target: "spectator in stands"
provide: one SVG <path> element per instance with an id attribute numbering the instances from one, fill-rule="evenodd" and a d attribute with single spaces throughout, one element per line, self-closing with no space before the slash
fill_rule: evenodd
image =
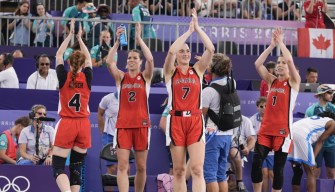
<path id="1" fill-rule="evenodd" d="M 36 71 L 30 75 L 27 81 L 27 85 L 26 88 L 29 89 L 35 89 L 50 90 L 54 90 L 58 89 L 58 80 L 56 72 L 54 69 L 50 69 L 51 61 L 50 63 L 50 59 L 47 54 L 42 54 L 36 58 Z"/>
<path id="2" fill-rule="evenodd" d="M 229 1 L 221 0 L 214 0 L 213 3 L 213 8 L 212 15 L 213 17 L 226 18 L 235 18 L 237 15 L 236 11 L 237 5 L 237 0 L 227 0 Z"/>
<path id="3" fill-rule="evenodd" d="M 66 49 L 63 56 L 63 60 L 66 61 L 67 61 L 70 56 L 74 51 L 79 50 L 80 50 L 80 45 L 77 39 L 76 39 L 73 44 Z M 83 38 L 83 40 L 86 46 L 86 42 Z"/>
<path id="4" fill-rule="evenodd" d="M 291 141 L 291 137 L 290 132 L 292 124 L 294 103 L 295 103 L 299 90 L 301 79 L 299 74 L 296 69 L 292 56 L 283 41 L 284 31 L 280 28 L 276 28 L 272 34 L 271 44 L 269 46 L 258 58 L 255 62 L 256 69 L 262 79 L 266 80 L 266 81 L 270 87 L 263 119 L 259 130 L 252 163 L 251 177 L 253 184 L 253 188 L 255 192 L 260 192 L 262 188 L 262 183 L 263 179 L 262 172 L 262 166 L 263 162 L 271 150 L 275 150 L 274 169 L 274 178 L 272 187 L 272 191 L 281 191 L 283 184 L 283 172 L 285 165 L 287 156 L 290 149 Z M 277 45 L 278 45 L 283 55 L 278 57 L 276 67 L 277 77 L 269 73 L 263 64 L 269 55 Z"/>
<path id="5" fill-rule="evenodd" d="M 29 35 L 31 29 L 32 23 L 29 18 L 26 18 L 32 16 L 29 12 L 29 8 L 30 4 L 28 0 L 22 0 L 19 4 L 17 9 L 14 14 L 14 16 L 23 17 L 21 18 L 15 19 L 8 24 L 8 30 L 12 32 L 9 38 L 10 40 L 10 44 L 13 45 L 18 45 L 25 46 L 29 45 L 30 42 Z"/>
<path id="6" fill-rule="evenodd" d="M 46 12 L 45 7 L 43 4 L 40 3 L 36 5 L 36 9 L 38 16 L 41 19 L 35 19 L 33 22 L 32 31 L 36 34 L 34 42 L 35 45 L 39 47 L 51 47 L 52 45 L 53 39 L 54 21 L 49 18 L 53 18 L 52 17 L 49 13 Z"/>
<path id="7" fill-rule="evenodd" d="M 262 169 L 263 178 L 262 191 L 264 192 L 268 192 L 270 184 L 273 183 L 273 172 L 274 156 L 274 152 L 272 151 L 271 150 L 263 162 Z M 266 107 L 266 102 L 267 98 L 261 96 L 256 102 L 257 110 L 258 112 L 253 115 L 250 119 L 252 123 L 252 125 L 257 135 L 261 125 L 262 119 L 263 121 L 264 111 Z"/>
<path id="8" fill-rule="evenodd" d="M 150 22 L 151 20 L 150 12 L 149 12 L 148 8 L 147 8 L 142 5 L 144 1 L 140 0 L 129 0 L 129 4 L 132 9 L 132 21 L 137 22 Z M 151 24 L 144 24 L 142 28 L 143 30 L 142 34 L 143 36 L 144 42 L 145 40 L 146 39 L 155 39 L 156 37 L 156 33 L 154 29 Z M 132 24 L 131 26 L 131 30 L 129 42 L 130 49 L 136 48 L 137 46 L 137 41 L 136 43 L 135 40 L 136 35 L 135 34 L 135 25 Z"/>
<path id="9" fill-rule="evenodd" d="M 326 28 L 324 21 L 324 13 L 327 13 L 328 11 L 328 7 L 327 0 L 306 0 L 303 5 L 305 13 L 305 20 L 306 18 L 305 27 L 308 28 Z"/>
<path id="10" fill-rule="evenodd" d="M 11 53 L 2 53 L 0 56 L 0 88 L 19 88 L 19 81 L 17 75 L 13 66 L 13 63 L 14 59 Z"/>
<path id="11" fill-rule="evenodd" d="M 299 3 L 296 1 L 288 0 L 284 0 L 284 1 L 278 4 L 278 11 L 277 20 L 288 20 L 292 21 L 297 20 L 300 18 L 300 11 L 299 7 L 297 3 Z"/>
<path id="12" fill-rule="evenodd" d="M 229 153 L 233 133 L 233 129 L 225 131 L 221 131 L 208 114 L 208 110 L 211 110 L 217 114 L 218 114 L 220 110 L 220 94 L 214 88 L 209 86 L 204 89 L 202 95 L 202 111 L 205 118 L 207 115 L 206 126 L 206 142 L 205 151 L 204 172 L 204 176 L 206 184 L 206 189 L 211 192 L 214 191 L 228 191 L 227 177 L 226 173 Z M 232 67 L 232 63 L 229 57 L 225 55 L 220 53 L 215 53 L 212 59 L 212 63 L 210 67 L 211 75 L 213 80 L 210 84 L 217 84 L 221 86 L 226 86 L 229 81 L 229 77 Z"/>
<path id="13" fill-rule="evenodd" d="M 143 191 L 145 186 L 146 178 L 146 170 L 147 156 L 149 147 L 150 135 L 150 127 L 149 110 L 147 101 L 150 87 L 150 82 L 152 78 L 154 66 L 153 57 L 149 49 L 144 42 L 141 36 L 142 29 L 140 23 L 136 23 L 136 38 L 146 60 L 144 72 L 141 72 L 142 59 L 140 50 L 132 50 L 128 52 L 127 61 L 127 72 L 124 72 L 118 69 L 116 59 L 115 57 L 120 44 L 119 40 L 121 32 L 124 32 L 123 28 L 119 27 L 116 35 L 118 40 L 110 50 L 107 59 L 109 70 L 115 80 L 116 86 L 119 92 L 119 98 L 130 97 L 127 99 L 119 99 L 119 109 L 116 127 L 116 138 L 114 140 L 114 147 L 117 146 L 118 169 L 117 180 L 119 191 L 129 191 L 128 171 L 129 163 L 129 152 L 133 147 L 135 151 L 136 170 L 135 191 Z"/>
<path id="14" fill-rule="evenodd" d="M 83 13 L 87 13 L 88 15 L 88 19 L 92 19 L 96 18 L 96 14 L 97 10 L 93 3 L 87 3 L 85 7 L 82 9 Z M 90 21 L 88 21 L 89 28 L 92 29 L 92 28 L 94 24 L 94 22 Z"/>
<path id="15" fill-rule="evenodd" d="M 275 20 L 276 18 L 278 6 L 276 2 L 275 4 L 272 0 L 264 0 L 263 2 L 262 0 L 262 5 L 264 9 L 263 12 L 263 19 L 268 20 Z"/>
<path id="16" fill-rule="evenodd" d="M 260 1 L 258 0 L 244 0 L 242 3 L 242 18 L 247 19 L 255 19 L 259 20 L 262 19 L 262 6 Z"/>
<path id="17" fill-rule="evenodd" d="M 17 142 L 19 138 L 21 132 L 23 128 L 28 126 L 30 123 L 30 119 L 27 117 L 21 117 L 14 121 L 15 122 L 13 127 L 7 130 L 3 131 L 0 135 L 0 164 L 16 164 L 17 150 Z"/>
<path id="18" fill-rule="evenodd" d="M 233 135 L 230 152 L 230 161 L 232 165 L 233 169 L 235 173 L 236 185 L 236 190 L 239 191 L 247 191 L 247 190 L 243 182 L 243 166 L 244 162 L 242 161 L 246 161 L 250 151 L 254 148 L 256 140 L 255 138 L 256 134 L 254 129 L 253 128 L 252 123 L 248 117 L 242 115 L 242 122 L 241 126 L 234 129 L 233 131 Z"/>
<path id="19" fill-rule="evenodd" d="M 110 31 L 105 30 L 100 33 L 99 44 L 93 47 L 92 48 L 90 52 L 92 60 L 92 63 L 93 67 L 99 67 L 106 66 L 106 61 L 107 57 L 110 47 L 110 42 L 111 36 L 109 32 Z"/>
<path id="20" fill-rule="evenodd" d="M 110 34 L 109 43 L 105 42 L 109 45 L 112 45 L 113 43 L 113 36 L 115 28 L 114 24 L 108 21 L 111 21 L 110 11 L 110 7 L 108 5 L 104 4 L 100 4 L 97 9 L 97 15 L 95 18 L 96 21 L 95 21 L 93 26 L 89 34 L 88 33 L 89 43 L 89 47 L 93 47 L 99 44 L 99 42 L 101 46 L 101 42 L 99 39 L 101 36 L 101 32 L 104 31 L 108 31 Z M 100 22 L 100 21 L 104 21 L 105 22 Z"/>
<path id="21" fill-rule="evenodd" d="M 17 49 L 13 51 L 12 54 L 12 55 L 14 59 L 17 58 L 23 58 L 24 56 L 24 55 L 21 49 Z"/>
<path id="22" fill-rule="evenodd" d="M 214 45 L 204 31 L 199 27 L 196 9 L 192 9 L 192 20 L 187 31 L 178 38 L 175 41 L 171 46 L 165 60 L 163 70 L 169 93 L 169 103 L 171 111 L 167 119 L 166 141 L 166 145 L 170 147 L 172 153 L 174 178 L 174 191 L 186 191 L 185 175 L 186 171 L 185 155 L 187 150 L 189 153 L 192 178 L 192 189 L 194 192 L 198 191 L 205 192 L 205 183 L 203 175 L 203 169 L 205 150 L 205 140 L 203 132 L 202 119 L 202 111 L 199 107 L 202 99 L 198 96 L 202 94 L 201 86 L 203 74 L 211 61 L 215 51 Z M 191 54 L 188 45 L 184 42 L 191 36 L 194 31 L 198 34 L 204 45 L 205 49 L 200 60 L 191 68 L 190 65 Z M 179 130 L 181 125 L 185 131 Z M 176 67 L 174 62 L 177 61 L 178 65 Z M 193 125 L 188 124 L 191 120 Z M 194 91 L 189 92 L 190 89 Z"/>
<path id="23" fill-rule="evenodd" d="M 118 13 L 128 14 L 132 12 L 131 11 L 129 4 L 129 0 L 120 0 L 119 2 L 118 9 Z"/>
<path id="24" fill-rule="evenodd" d="M 100 132 L 102 135 L 102 142 L 103 146 L 107 145 L 109 143 L 113 142 L 113 139 L 115 135 L 115 128 L 119 107 L 118 98 L 117 93 L 109 93 L 103 97 L 99 104 L 98 111 L 98 124 Z M 117 167 L 115 163 L 106 162 L 107 168 L 107 173 L 109 174 L 116 175 L 117 171 Z"/>
<path id="25" fill-rule="evenodd" d="M 334 137 L 335 133 L 335 114 L 327 111 L 319 114 L 319 117 L 315 116 L 309 118 L 305 118 L 295 122 L 293 125 L 292 132 L 294 140 L 292 151 L 289 155 L 288 159 L 292 164 L 292 168 L 294 173 L 292 179 L 292 192 L 300 192 L 300 185 L 301 179 L 303 175 L 303 171 L 301 166 L 302 164 L 307 176 L 307 191 L 312 192 L 316 192 L 316 183 L 315 166 L 319 166 L 316 162 L 317 156 L 322 152 L 322 148 L 324 141 L 330 137 Z M 334 157 L 332 157 L 332 161 L 334 161 Z M 314 144 L 314 151 L 312 148 Z"/>
<path id="26" fill-rule="evenodd" d="M 328 85 L 324 84 L 321 84 L 317 89 L 315 96 L 318 100 L 318 102 L 310 106 L 306 111 L 305 116 L 308 117 L 314 116 L 326 111 L 330 112 L 335 113 L 335 106 L 331 102 L 333 98 L 334 91 L 335 91 L 333 88 Z M 317 165 L 316 172 L 317 177 L 321 176 L 320 175 L 320 167 L 321 169 L 323 163 L 323 159 L 324 159 L 326 167 L 327 174 L 327 178 L 330 179 L 335 179 L 335 162 L 333 157 L 335 156 L 335 136 L 331 136 L 325 141 L 323 146 L 320 152 L 316 158 Z"/>
<path id="27" fill-rule="evenodd" d="M 260 88 L 260 96 L 263 97 L 267 97 L 268 93 L 269 86 L 268 85 L 265 80 L 262 79 L 261 81 Z M 269 62 L 265 64 L 265 66 L 269 73 L 275 75 L 276 77 L 275 70 L 276 63 L 272 61 L 269 61 Z"/>
<path id="28" fill-rule="evenodd" d="M 17 164 L 20 165 L 42 165 L 40 164 L 48 165 L 52 165 L 52 150 L 55 133 L 55 131 L 53 127 L 44 124 L 43 121 L 39 120 L 40 117 L 46 117 L 46 106 L 39 104 L 33 106 L 29 115 L 32 120 L 32 125 L 24 128 L 21 133 L 19 139 L 19 148 L 21 157 L 18 159 Z"/>
<path id="29" fill-rule="evenodd" d="M 305 79 L 304 83 L 319 83 L 318 80 L 318 73 L 317 69 L 310 67 L 308 69 L 307 67 L 306 76 L 306 81 Z"/>
<path id="30" fill-rule="evenodd" d="M 151 14 L 154 15 L 172 15 L 173 6 L 172 1 L 173 0 L 149 0 L 149 9 Z"/>
<path id="31" fill-rule="evenodd" d="M 83 8 L 87 5 L 86 4 L 91 2 L 91 0 L 77 0 L 77 4 L 73 6 L 66 8 L 63 14 L 63 18 L 73 18 L 88 19 L 88 14 L 83 12 Z M 84 33 L 88 33 L 90 30 L 87 20 L 82 22 L 76 22 L 75 27 L 75 32 L 76 34 L 79 29 L 79 23 L 81 23 L 83 30 Z M 62 24 L 66 30 L 66 34 L 68 34 L 70 29 L 70 20 L 64 20 L 63 19 Z"/>
<path id="32" fill-rule="evenodd" d="M 210 17 L 212 13 L 212 2 L 213 4 L 212 0 L 195 0 L 193 1 L 194 3 L 195 8 L 197 11 L 197 13 L 199 17 Z"/>
<path id="33" fill-rule="evenodd" d="M 190 16 L 191 14 L 191 9 L 194 8 L 194 2 L 191 0 L 179 0 L 179 6 L 178 15 L 181 16 Z"/>

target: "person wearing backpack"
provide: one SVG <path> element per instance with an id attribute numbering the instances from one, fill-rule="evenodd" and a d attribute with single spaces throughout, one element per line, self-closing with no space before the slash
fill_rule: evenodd
<path id="1" fill-rule="evenodd" d="M 202 105 L 203 106 L 202 110 L 204 117 L 208 116 L 206 127 L 206 146 L 205 151 L 204 174 L 206 184 L 206 188 L 208 192 L 217 191 L 228 191 L 228 186 L 226 174 L 226 170 L 233 132 L 233 128 L 239 127 L 241 123 L 241 116 L 239 98 L 235 89 L 235 80 L 229 76 L 231 73 L 232 63 L 229 57 L 220 53 L 216 53 L 213 57 L 210 69 L 212 76 L 211 84 L 203 90 L 202 97 L 203 100 Z M 237 122 L 234 124 L 230 123 L 232 122 Z M 228 111 L 224 111 L 225 108 Z"/>

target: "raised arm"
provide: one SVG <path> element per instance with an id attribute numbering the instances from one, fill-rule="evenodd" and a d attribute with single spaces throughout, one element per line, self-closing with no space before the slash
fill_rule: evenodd
<path id="1" fill-rule="evenodd" d="M 118 48 L 120 44 L 119 39 L 121 33 L 124 33 L 124 29 L 120 27 L 118 27 L 116 33 L 116 38 L 117 38 L 112 48 L 109 49 L 109 52 L 107 56 L 106 57 L 106 63 L 108 67 L 108 69 L 110 73 L 113 77 L 115 79 L 116 85 L 119 85 L 124 74 L 125 73 L 118 69 L 117 65 L 117 61 L 116 57 Z"/>
<path id="2" fill-rule="evenodd" d="M 79 24 L 79 28 L 78 32 L 76 36 L 78 40 L 81 51 L 85 56 L 85 67 L 89 67 L 92 68 L 92 62 L 89 50 L 88 49 L 82 39 L 82 34 L 83 30 L 80 22 Z"/>
<path id="3" fill-rule="evenodd" d="M 145 67 L 143 74 L 145 79 L 150 82 L 153 75 L 154 64 L 153 57 L 153 56 L 150 50 L 144 42 L 142 38 L 141 37 L 141 25 L 140 23 L 136 23 L 136 40 L 141 48 L 141 49 L 146 60 Z"/>
<path id="4" fill-rule="evenodd" d="M 268 48 L 262 52 L 262 53 L 257 59 L 255 62 L 255 66 L 257 71 L 261 78 L 267 82 L 267 84 L 273 83 L 272 82 L 276 77 L 268 72 L 265 66 L 263 65 L 268 56 L 276 46 L 275 37 L 273 31 L 271 42 Z"/>
<path id="5" fill-rule="evenodd" d="M 56 66 L 62 64 L 64 64 L 63 56 L 65 51 L 66 50 L 71 39 L 74 33 L 74 24 L 75 20 L 73 19 L 72 18 L 70 25 L 70 33 L 68 33 L 68 35 L 64 40 L 58 49 L 56 55 Z"/>
<path id="6" fill-rule="evenodd" d="M 168 82 L 169 78 L 170 79 L 175 68 L 174 63 L 175 65 L 176 55 L 176 54 L 185 43 L 188 37 L 193 33 L 194 29 L 194 19 L 192 19 L 189 26 L 189 30 L 185 32 L 185 33 L 175 40 L 175 41 L 170 47 L 163 66 L 163 71 L 165 78 L 165 82 Z"/>
<path id="7" fill-rule="evenodd" d="M 278 44 L 288 66 L 290 73 L 290 82 L 294 89 L 298 91 L 301 80 L 301 78 L 294 64 L 293 58 L 290 52 L 287 48 L 283 41 L 283 35 L 284 33 L 282 29 L 281 28 L 277 28 L 275 31 L 275 33 Z"/>
<path id="8" fill-rule="evenodd" d="M 195 65 L 194 68 L 196 69 L 200 76 L 202 76 L 210 63 L 211 63 L 215 50 L 215 48 L 212 42 L 205 32 L 201 29 L 198 23 L 198 20 L 197 13 L 194 8 L 193 10 L 192 8 L 192 19 L 194 22 L 194 28 L 197 33 L 202 41 L 206 49 L 201 58 Z"/>

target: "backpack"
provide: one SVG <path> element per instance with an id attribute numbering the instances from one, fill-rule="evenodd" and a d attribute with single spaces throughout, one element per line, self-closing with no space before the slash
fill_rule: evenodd
<path id="1" fill-rule="evenodd" d="M 223 86 L 216 83 L 211 83 L 209 86 L 215 89 L 220 95 L 220 105 L 219 114 L 216 114 L 213 110 L 209 109 L 208 110 L 208 117 L 217 125 L 218 129 L 222 131 L 226 131 L 240 126 L 242 121 L 240 105 L 240 99 L 236 91 L 233 78 L 231 78 L 231 83 L 227 78 L 227 84 Z"/>

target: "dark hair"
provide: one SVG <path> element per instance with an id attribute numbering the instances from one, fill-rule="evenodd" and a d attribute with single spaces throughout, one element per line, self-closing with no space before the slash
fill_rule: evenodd
<path id="1" fill-rule="evenodd" d="M 37 7 L 40 5 L 42 5 L 43 6 L 45 10 L 44 14 L 46 15 L 46 11 L 45 6 L 43 3 L 39 2 L 35 5 L 36 16 L 37 15 L 38 15 L 37 11 Z"/>
<path id="2" fill-rule="evenodd" d="M 31 121 L 30 120 L 27 116 L 24 116 L 19 118 L 17 119 L 16 119 L 14 124 L 17 125 L 21 124 L 24 128 L 25 127 L 29 126 Z"/>
<path id="3" fill-rule="evenodd" d="M 320 117 L 328 117 L 333 119 L 334 121 L 335 119 L 335 114 L 329 111 L 325 111 L 317 115 Z"/>
<path id="4" fill-rule="evenodd" d="M 70 47 L 71 48 L 74 50 L 80 50 L 80 45 L 78 40 L 76 38 L 74 42 Z M 87 46 L 87 41 L 84 39 L 82 39 L 85 45 Z"/>
<path id="5" fill-rule="evenodd" d="M 14 13 L 14 15 L 28 15 L 29 14 L 30 2 L 27 0 L 22 0 L 18 5 L 18 7 Z M 28 9 L 27 13 L 23 14 L 21 13 L 20 8 L 23 4 L 28 4 Z"/>
<path id="6" fill-rule="evenodd" d="M 226 55 L 221 53 L 217 53 L 213 55 L 211 67 L 211 72 L 214 73 L 219 76 L 223 76 L 227 75 L 227 76 L 231 73 L 232 65 L 231 59 Z"/>
<path id="7" fill-rule="evenodd" d="M 80 67 L 84 64 L 85 60 L 86 59 L 84 54 L 79 50 L 75 50 L 70 56 L 69 58 L 70 64 L 72 68 L 71 75 L 72 73 L 71 78 L 70 87 L 72 88 L 74 87 L 74 83 L 75 79 L 77 76 L 77 72 Z"/>
<path id="8" fill-rule="evenodd" d="M 85 3 L 83 2 L 91 3 L 91 0 L 77 0 L 77 4 L 80 3 Z"/>
<path id="9" fill-rule="evenodd" d="M 318 73 L 317 69 L 310 67 L 308 68 L 307 69 L 307 74 L 308 74 L 312 72 Z"/>
<path id="10" fill-rule="evenodd" d="M 276 62 L 272 61 L 270 61 L 266 63 L 265 66 L 268 71 L 270 70 L 268 69 L 274 69 L 276 65 Z"/>
<path id="11" fill-rule="evenodd" d="M 133 50 L 129 50 L 128 53 L 128 55 L 131 51 L 132 52 L 138 53 L 141 60 L 143 59 L 143 55 L 142 51 L 141 51 L 137 49 L 131 49 Z"/>
<path id="12" fill-rule="evenodd" d="M 263 95 L 261 98 L 260 96 L 256 102 L 256 106 L 258 106 L 262 103 L 266 103 L 267 99 L 267 97 L 263 97 Z"/>

